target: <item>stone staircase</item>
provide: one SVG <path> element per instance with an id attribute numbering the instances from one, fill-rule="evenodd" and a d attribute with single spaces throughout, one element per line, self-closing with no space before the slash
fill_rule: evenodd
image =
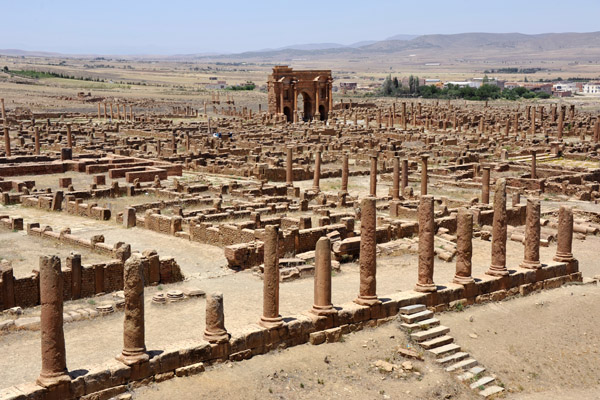
<path id="1" fill-rule="evenodd" d="M 473 390 L 478 391 L 480 395 L 486 398 L 502 392 L 504 388 L 495 384 L 495 378 L 485 374 L 486 369 L 467 353 L 462 351 L 460 346 L 454 343 L 454 338 L 449 335 L 450 328 L 441 325 L 439 320 L 434 317 L 434 313 L 421 304 L 417 304 L 400 308 L 399 315 L 402 321 L 400 327 L 409 333 L 411 340 L 436 359 L 436 362 L 448 372 L 453 373 L 459 381 L 464 382 Z"/>

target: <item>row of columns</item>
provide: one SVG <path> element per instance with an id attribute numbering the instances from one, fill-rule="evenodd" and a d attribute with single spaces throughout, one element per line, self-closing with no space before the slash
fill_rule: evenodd
<path id="1" fill-rule="evenodd" d="M 36 382 L 42 386 L 50 386 L 70 381 L 67 369 L 63 322 L 63 280 L 59 257 L 40 257 L 41 342 L 42 370 Z M 144 284 L 143 271 L 148 259 L 135 252 L 126 261 L 124 267 L 124 288 L 125 304 L 123 334 L 123 351 L 116 358 L 129 366 L 149 359 L 145 344 L 144 301 Z M 376 198 L 368 197 L 361 200 L 360 288 L 358 296 L 354 301 L 360 305 L 371 306 L 380 303 L 376 291 Z M 279 262 L 278 253 L 279 229 L 275 226 L 266 226 L 264 240 L 264 271 L 263 312 L 258 324 L 267 328 L 279 327 L 284 323 L 279 311 Z M 435 229 L 433 196 L 427 195 L 421 197 L 418 211 L 419 225 L 419 245 L 418 278 L 415 291 L 430 292 L 438 290 L 433 280 L 434 264 L 434 239 Z M 315 251 L 316 262 L 314 288 L 314 303 L 310 312 L 317 315 L 327 315 L 335 312 L 331 299 L 331 242 L 326 236 L 318 240 Z M 507 275 L 506 265 L 506 181 L 502 178 L 497 181 L 494 202 L 494 217 L 492 247 L 492 264 L 487 273 L 493 275 Z M 457 215 L 457 258 L 454 282 L 465 285 L 473 282 L 471 261 L 472 245 L 473 215 L 463 207 Z M 529 199 L 527 206 L 526 239 L 524 260 L 521 266 L 527 268 L 539 268 L 540 207 L 538 199 Z M 230 340 L 224 322 L 223 294 L 211 292 L 206 301 L 206 325 L 203 338 L 212 343 L 218 343 Z M 559 212 L 558 240 L 555 261 L 572 262 L 573 213 L 569 206 L 561 206 Z"/>

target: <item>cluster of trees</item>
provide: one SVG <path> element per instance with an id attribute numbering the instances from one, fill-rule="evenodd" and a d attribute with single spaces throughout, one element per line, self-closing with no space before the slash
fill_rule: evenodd
<path id="1" fill-rule="evenodd" d="M 547 93 L 543 92 L 533 92 L 523 87 L 501 90 L 498 86 L 487 84 L 488 80 L 484 78 L 484 82 L 479 88 L 467 87 L 462 87 L 450 84 L 444 87 L 440 87 L 433 85 L 419 85 L 419 77 L 409 77 L 409 86 L 403 86 L 401 82 L 395 77 L 388 76 L 385 80 L 377 94 L 382 96 L 397 97 L 420 97 L 425 98 L 448 99 L 480 100 L 501 99 L 516 100 L 520 98 L 547 98 L 551 96 Z"/>
<path id="2" fill-rule="evenodd" d="M 445 87 L 441 88 L 432 85 L 428 86 L 421 86 L 419 89 L 419 95 L 424 98 L 453 99 L 478 100 L 490 100 L 499 99 L 516 100 L 522 98 L 530 99 L 533 98 L 549 98 L 550 94 L 543 92 L 535 92 L 523 87 L 519 87 L 512 89 L 507 89 L 501 90 L 498 86 L 487 84 L 482 84 L 479 88 L 467 87 L 462 87 L 450 84 Z"/>
<path id="3" fill-rule="evenodd" d="M 4 72 L 9 73 L 13 75 L 35 79 L 54 78 L 58 78 L 79 80 L 88 81 L 101 82 L 105 82 L 105 80 L 101 78 L 95 77 L 78 77 L 61 73 L 49 72 L 38 71 L 32 70 L 9 70 L 7 66 L 3 67 Z"/>
<path id="4" fill-rule="evenodd" d="M 531 74 L 544 70 L 541 68 L 524 68 L 508 67 L 506 68 L 502 68 L 486 70 L 484 72 L 485 74 L 494 73 L 517 74 L 517 73 L 522 74 Z"/>
<path id="5" fill-rule="evenodd" d="M 248 81 L 244 84 L 243 84 L 232 86 L 227 87 L 226 90 L 230 90 L 237 91 L 244 90 L 251 91 L 255 89 L 256 88 L 256 84 L 250 81 Z"/>
<path id="6" fill-rule="evenodd" d="M 397 97 L 418 94 L 419 86 L 419 78 L 416 76 L 410 75 L 408 82 L 408 86 L 403 86 L 402 82 L 396 77 L 392 78 L 390 74 L 385 80 L 380 91 L 380 95 L 386 96 Z"/>

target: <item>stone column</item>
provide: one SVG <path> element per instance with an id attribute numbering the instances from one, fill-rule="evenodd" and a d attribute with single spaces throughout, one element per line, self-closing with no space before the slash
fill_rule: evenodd
<path id="1" fill-rule="evenodd" d="M 572 208 L 569 206 L 563 205 L 559 207 L 558 224 L 557 249 L 553 260 L 559 262 L 569 262 L 574 259 L 572 251 L 573 227 L 573 217 Z"/>
<path id="2" fill-rule="evenodd" d="M 401 187 L 402 193 L 404 193 L 404 189 L 408 186 L 408 160 L 403 158 L 402 163 L 402 170 Z"/>
<path id="3" fill-rule="evenodd" d="M 11 156 L 11 145 L 10 141 L 9 128 L 5 126 L 4 129 L 5 149 L 6 156 L 9 157 Z"/>
<path id="4" fill-rule="evenodd" d="M 143 276 L 144 266 L 148 261 L 138 253 L 133 253 L 126 261 L 124 267 L 124 285 L 125 307 L 124 329 L 123 333 L 124 341 L 124 345 L 122 353 L 116 358 L 128 366 L 137 363 L 146 361 L 150 358 L 146 352 L 145 339 L 144 304 L 144 280 Z"/>
<path id="5" fill-rule="evenodd" d="M 293 148 L 287 146 L 286 151 L 287 155 L 286 166 L 286 183 L 289 187 L 293 185 Z"/>
<path id="6" fill-rule="evenodd" d="M 67 266 L 71 271 L 71 299 L 77 299 L 81 298 L 82 282 L 82 272 L 81 255 L 77 253 L 72 252 L 66 259 Z"/>
<path id="7" fill-rule="evenodd" d="M 56 256 L 42 256 L 40 260 L 40 279 L 41 327 L 41 345 L 42 369 L 36 383 L 41 386 L 47 387 L 70 381 L 66 365 L 66 355 L 63 325 L 63 280 L 60 259 Z"/>
<path id="8" fill-rule="evenodd" d="M 5 124 L 7 123 L 6 120 L 6 116 L 5 103 L 4 98 L 0 98 L 0 103 L 2 114 L 2 119 L 3 119 Z"/>
<path id="9" fill-rule="evenodd" d="M 104 119 L 107 119 L 107 106 L 106 102 L 103 103 Z"/>
<path id="10" fill-rule="evenodd" d="M 344 153 L 343 157 L 342 174 L 342 179 L 341 190 L 344 194 L 348 192 L 348 187 L 349 165 L 349 159 L 348 154 Z"/>
<path id="11" fill-rule="evenodd" d="M 435 292 L 437 288 L 433 281 L 434 265 L 434 236 L 435 232 L 434 209 L 434 200 L 432 195 L 425 195 L 420 197 L 420 202 L 418 210 L 419 233 L 418 250 L 419 255 L 418 262 L 418 281 L 415 287 L 415 291 L 422 292 Z"/>
<path id="12" fill-rule="evenodd" d="M 472 276 L 472 242 L 473 216 L 471 212 L 465 208 L 461 208 L 458 210 L 457 221 L 457 250 L 456 271 L 453 282 L 459 284 L 468 284 L 474 282 Z"/>
<path id="13" fill-rule="evenodd" d="M 491 265 L 486 274 L 494 276 L 502 276 L 510 274 L 506 268 L 506 252 L 507 230 L 506 199 L 506 182 L 505 178 L 499 178 L 496 183 L 494 199 L 493 231 L 492 234 L 492 258 Z"/>
<path id="14" fill-rule="evenodd" d="M 319 185 L 320 177 L 321 155 L 321 150 L 322 149 L 318 148 L 315 154 L 315 163 L 314 172 L 313 187 L 312 189 L 317 192 L 321 191 L 320 190 L 320 183 Z"/>
<path id="15" fill-rule="evenodd" d="M 421 182 L 421 196 L 426 195 L 427 195 L 428 178 L 427 169 L 427 164 L 428 156 L 424 155 L 423 157 L 422 155 L 422 161 Z"/>
<path id="16" fill-rule="evenodd" d="M 541 231 L 540 220 L 541 208 L 539 199 L 527 198 L 526 218 L 525 237 L 524 258 L 523 262 L 519 265 L 523 268 L 534 269 L 541 268 L 539 249 L 540 247 L 540 239 Z"/>
<path id="17" fill-rule="evenodd" d="M 98 111 L 97 116 L 98 114 L 98 119 L 102 118 L 101 117 L 101 106 L 99 101 L 97 104 Z"/>
<path id="18" fill-rule="evenodd" d="M 67 145 L 70 149 L 71 148 L 73 147 L 72 134 L 71 128 L 71 124 L 67 124 L 66 128 L 67 130 Z"/>
<path id="19" fill-rule="evenodd" d="M 557 126 L 558 132 L 558 139 L 561 140 L 562 140 L 564 126 L 565 110 L 563 106 L 561 106 L 560 109 L 558 124 L 558 128 Z"/>
<path id="20" fill-rule="evenodd" d="M 370 196 L 376 197 L 377 185 L 377 156 L 375 155 L 371 155 L 370 158 Z"/>
<path id="21" fill-rule="evenodd" d="M 358 297 L 353 301 L 361 305 L 370 306 L 379 303 L 376 292 L 376 199 L 373 197 L 368 197 L 361 200 L 361 230 L 360 253 L 360 288 Z"/>
<path id="22" fill-rule="evenodd" d="M 264 327 L 269 328 L 280 327 L 283 323 L 282 318 L 279 314 L 279 269 L 278 246 L 278 238 L 279 234 L 277 226 L 272 225 L 268 225 L 265 230 L 264 237 L 264 263 L 263 286 L 263 315 L 260 320 L 259 324 Z"/>
<path id="23" fill-rule="evenodd" d="M 483 167 L 482 182 L 482 203 L 485 204 L 489 204 L 489 195 L 490 173 L 490 166 L 485 166 L 487 167 Z"/>
<path id="24" fill-rule="evenodd" d="M 396 200 L 400 199 L 400 168 L 399 161 L 398 157 L 394 157 L 393 162 L 393 175 L 392 196 L 392 200 Z"/>
<path id="25" fill-rule="evenodd" d="M 111 103 L 113 102 L 109 103 L 110 109 L 110 115 L 111 121 L 114 120 L 114 114 L 113 107 L 113 103 Z"/>
<path id="26" fill-rule="evenodd" d="M 204 333 L 204 339 L 211 343 L 221 343 L 229 341 L 229 336 L 225 327 L 224 320 L 223 293 L 219 292 L 215 292 L 208 295 L 206 299 L 206 325 Z"/>
<path id="27" fill-rule="evenodd" d="M 40 137 L 39 128 L 35 126 L 34 131 L 35 150 L 35 154 L 37 155 L 40 155 Z"/>
<path id="28" fill-rule="evenodd" d="M 315 266 L 314 289 L 314 303 L 311 312 L 317 315 L 327 315 L 337 312 L 333 307 L 331 299 L 331 285 L 332 281 L 331 276 L 331 246 L 330 239 L 324 236 L 320 238 L 317 242 L 315 250 Z"/>
<path id="29" fill-rule="evenodd" d="M 532 158 L 531 163 L 531 179 L 537 179 L 536 164 L 536 152 L 535 150 L 531 150 L 531 154 Z"/>

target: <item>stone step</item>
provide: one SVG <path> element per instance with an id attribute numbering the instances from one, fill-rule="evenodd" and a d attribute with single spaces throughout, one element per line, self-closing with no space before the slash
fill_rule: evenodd
<path id="1" fill-rule="evenodd" d="M 427 329 L 431 327 L 437 326 L 441 323 L 440 322 L 437 318 L 431 318 L 427 319 L 410 324 L 406 323 L 403 323 L 400 325 L 402 329 L 409 330 L 416 330 Z"/>
<path id="2" fill-rule="evenodd" d="M 462 382 L 469 380 L 485 372 L 485 368 L 481 366 L 476 366 L 457 376 L 457 379 Z"/>
<path id="3" fill-rule="evenodd" d="M 479 392 L 480 395 L 487 398 L 488 397 L 501 392 L 505 389 L 499 386 L 495 385 L 494 386 L 490 386 L 488 387 L 484 390 Z"/>
<path id="4" fill-rule="evenodd" d="M 463 352 L 458 352 L 451 355 L 436 360 L 436 362 L 442 365 L 453 363 L 455 363 L 469 357 L 469 353 Z"/>
<path id="5" fill-rule="evenodd" d="M 408 315 L 417 313 L 426 310 L 426 306 L 422 304 L 416 304 L 414 305 L 406 306 L 399 308 L 399 313 L 403 315 Z"/>
<path id="6" fill-rule="evenodd" d="M 448 372 L 452 372 L 460 369 L 465 370 L 473 367 L 477 365 L 478 364 L 477 360 L 476 360 L 472 358 L 468 358 L 468 359 L 463 360 L 451 365 L 445 369 Z"/>
<path id="7" fill-rule="evenodd" d="M 444 357 L 459 351 L 461 350 L 461 347 L 456 344 L 452 343 L 447 345 L 446 345 L 435 348 L 428 350 L 428 352 L 438 358 Z"/>
<path id="8" fill-rule="evenodd" d="M 454 341 L 453 337 L 447 335 L 443 335 L 423 342 L 420 342 L 419 345 L 425 349 L 430 349 L 442 346 L 453 342 Z"/>
<path id="9" fill-rule="evenodd" d="M 401 315 L 401 318 L 404 323 L 410 324 L 418 322 L 423 320 L 430 319 L 433 317 L 433 312 L 428 310 L 424 310 L 413 314 L 407 315 Z"/>
<path id="10" fill-rule="evenodd" d="M 476 381 L 471 384 L 470 387 L 472 389 L 476 389 L 487 386 L 489 384 L 495 381 L 495 378 L 494 378 L 490 376 L 485 376 L 487 377 L 483 377 Z"/>
<path id="11" fill-rule="evenodd" d="M 416 341 L 420 342 L 438 337 L 447 334 L 450 330 L 447 326 L 439 326 L 435 327 L 425 330 L 417 332 L 411 334 L 411 338 Z"/>

